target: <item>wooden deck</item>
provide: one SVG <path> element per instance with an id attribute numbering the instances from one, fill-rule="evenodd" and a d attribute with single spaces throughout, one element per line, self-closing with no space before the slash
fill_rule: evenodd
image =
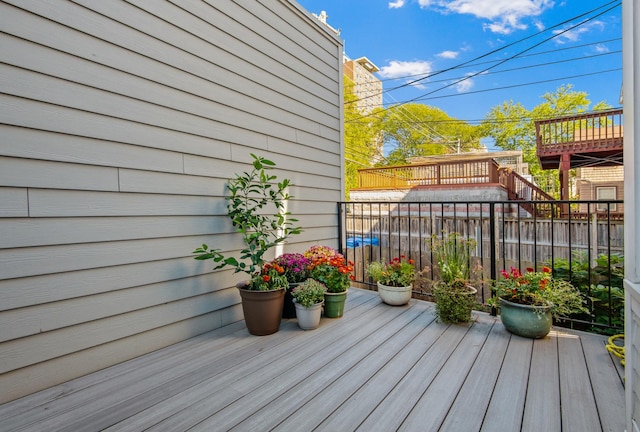
<path id="1" fill-rule="evenodd" d="M 549 337 L 535 341 L 507 334 L 499 320 L 486 314 L 476 314 L 471 325 L 446 325 L 434 321 L 433 304 L 413 299 L 408 306 L 393 307 L 382 304 L 375 292 L 351 288 L 344 318 L 324 320 L 317 331 L 300 331 L 294 319 L 283 322 L 278 333 L 260 338 L 247 334 L 243 321 L 13 402 L 0 406 L 0 431 L 182 431 L 187 430 L 218 431 L 352 431 L 576 431 L 624 431 L 624 394 L 619 361 L 606 353 L 604 337 L 555 329 Z"/>

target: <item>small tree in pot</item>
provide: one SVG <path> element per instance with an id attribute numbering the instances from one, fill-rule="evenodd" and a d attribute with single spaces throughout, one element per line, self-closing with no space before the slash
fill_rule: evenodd
<path id="1" fill-rule="evenodd" d="M 265 270 L 265 255 L 270 249 L 283 242 L 292 235 L 302 232 L 301 228 L 293 225 L 298 220 L 289 217 L 290 213 L 285 210 L 285 203 L 291 198 L 287 191 L 291 184 L 288 178 L 276 183 L 277 176 L 267 172 L 275 167 L 275 163 L 267 159 L 252 154 L 252 170 L 238 175 L 229 181 L 226 187 L 230 194 L 227 198 L 227 213 L 236 229 L 242 236 L 245 246 L 240 252 L 240 257 L 226 256 L 218 249 L 210 248 L 205 243 L 193 252 L 197 260 L 212 260 L 216 263 L 215 270 L 227 266 L 234 267 L 235 273 L 244 272 L 249 276 L 249 281 L 239 289 L 243 300 L 243 309 L 246 323 L 252 334 L 271 334 L 278 330 L 282 309 L 284 292 L 288 285 L 285 277 L 273 277 L 280 274 L 272 262 Z M 275 291 L 273 294 L 278 312 L 277 323 L 271 323 L 263 329 L 252 329 L 254 321 L 262 321 L 262 310 L 252 310 L 249 306 L 247 300 L 255 295 L 250 291 Z"/>

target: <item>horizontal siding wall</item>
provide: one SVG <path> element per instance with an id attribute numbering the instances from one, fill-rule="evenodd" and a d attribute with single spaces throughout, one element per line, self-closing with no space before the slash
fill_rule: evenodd
<path id="1" fill-rule="evenodd" d="M 248 168 L 252 152 L 276 161 L 278 177 L 292 179 L 290 209 L 306 230 L 285 246 L 285 251 L 301 251 L 314 243 L 336 245 L 337 223 L 336 202 L 342 199 L 341 41 L 292 0 L 176 1 L 10 0 L 0 4 L 0 238 L 0 403 L 111 365 L 243 318 L 235 283 L 242 277 L 229 270 L 211 271 L 212 263 L 194 261 L 190 252 L 203 242 L 234 254 L 243 246 L 226 216 L 225 187 L 227 179 Z"/>

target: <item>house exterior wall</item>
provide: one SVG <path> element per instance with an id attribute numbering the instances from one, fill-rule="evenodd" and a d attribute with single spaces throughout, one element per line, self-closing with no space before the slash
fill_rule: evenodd
<path id="1" fill-rule="evenodd" d="M 638 251 L 640 243 L 640 231 L 637 226 L 640 215 L 640 180 L 637 173 L 640 166 L 640 131 L 636 132 L 636 126 L 640 125 L 640 83 L 638 77 L 640 64 L 640 4 L 633 0 L 623 0 L 623 78 L 624 86 L 623 90 L 625 125 L 624 137 L 625 181 L 628 186 L 625 191 L 625 200 L 626 206 L 625 219 L 632 222 L 625 225 L 624 235 L 625 277 L 624 281 L 625 295 L 625 378 L 626 432 L 640 432 L 640 255 Z"/>
<path id="2" fill-rule="evenodd" d="M 300 251 L 312 244 L 338 245 L 336 203 L 343 195 L 342 128 L 342 43 L 292 0 L 255 0 L 183 2 L 130 2 L 0 0 L 1 57 L 0 103 L 0 403 L 100 369 L 242 319 L 239 294 L 233 286 L 242 277 L 229 270 L 211 271 L 212 264 L 193 260 L 191 252 L 203 242 L 231 253 L 241 249 L 241 241 L 225 215 L 225 180 L 248 168 L 252 152 L 277 162 L 277 176 L 292 181 L 290 208 L 306 231 L 284 247 L 286 251 Z"/>
<path id="3" fill-rule="evenodd" d="M 594 200 L 598 199 L 598 188 L 605 187 L 611 187 L 615 188 L 615 200 L 624 200 L 624 166 L 616 166 L 614 167 L 587 167 L 577 169 L 576 178 L 577 195 L 580 200 Z M 617 204 L 610 211 L 617 213 L 624 213 L 624 204 Z M 595 208 L 588 209 L 586 204 L 580 204 L 580 212 L 586 213 L 595 211 Z"/>

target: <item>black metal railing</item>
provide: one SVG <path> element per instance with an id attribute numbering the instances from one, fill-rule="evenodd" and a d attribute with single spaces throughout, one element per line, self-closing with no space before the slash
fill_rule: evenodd
<path id="1" fill-rule="evenodd" d="M 340 251 L 354 264 L 355 285 L 375 290 L 375 285 L 365 274 L 367 264 L 376 260 L 387 260 L 403 255 L 415 261 L 421 275 L 414 287 L 414 297 L 430 300 L 430 284 L 438 277 L 430 246 L 433 239 L 455 231 L 465 238 L 473 238 L 477 245 L 469 264 L 475 272 L 478 291 L 478 303 L 485 305 L 491 296 L 491 281 L 497 279 L 500 270 L 514 267 L 524 271 L 528 268 L 540 269 L 544 265 L 552 268 L 555 276 L 569 280 L 582 291 L 590 309 L 590 314 L 569 317 L 560 324 L 584 330 L 603 332 L 612 332 L 623 328 L 623 215 L 613 210 L 622 208 L 622 201 L 581 201 L 428 202 L 338 202 L 340 220 Z M 561 215 L 560 208 L 570 208 L 569 212 Z"/>

